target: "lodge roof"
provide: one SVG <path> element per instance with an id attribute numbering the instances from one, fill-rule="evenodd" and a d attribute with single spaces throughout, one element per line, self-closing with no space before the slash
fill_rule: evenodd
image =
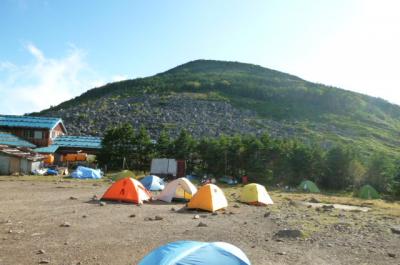
<path id="1" fill-rule="evenodd" d="M 62 128 L 66 133 L 66 131 L 65 127 L 61 118 L 47 117 L 26 116 L 10 115 L 0 115 L 0 127 L 16 127 L 33 128 L 50 129 L 48 130 L 54 129 L 57 125 L 61 123 Z"/>
<path id="2" fill-rule="evenodd" d="M 0 131 L 0 145 L 6 145 L 14 147 L 21 147 L 34 148 L 37 147 L 33 144 L 21 138 L 10 133 Z"/>

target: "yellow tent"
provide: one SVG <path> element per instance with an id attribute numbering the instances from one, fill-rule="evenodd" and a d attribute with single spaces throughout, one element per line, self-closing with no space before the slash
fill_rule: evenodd
<path id="1" fill-rule="evenodd" d="M 213 212 L 220 209 L 228 206 L 228 203 L 222 190 L 217 186 L 213 184 L 208 184 L 201 187 L 188 203 L 188 208 L 196 209 L 200 209 Z"/>
<path id="2" fill-rule="evenodd" d="M 269 204 L 273 204 L 273 202 L 271 198 L 263 185 L 252 183 L 243 187 L 240 197 L 240 201 L 246 203 L 259 205 L 258 204 L 268 205 Z"/>

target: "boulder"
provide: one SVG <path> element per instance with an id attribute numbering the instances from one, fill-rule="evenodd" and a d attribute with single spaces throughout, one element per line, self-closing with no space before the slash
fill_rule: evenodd
<path id="1" fill-rule="evenodd" d="M 303 232 L 301 230 L 295 229 L 283 229 L 285 230 L 280 230 L 274 235 L 275 237 L 284 238 L 298 238 L 303 236 Z"/>
<path id="2" fill-rule="evenodd" d="M 61 224 L 60 227 L 69 227 L 72 225 L 68 222 L 65 222 Z"/>
<path id="3" fill-rule="evenodd" d="M 161 216 L 157 215 L 158 216 L 155 216 L 154 220 L 155 220 L 159 221 L 165 219 Z"/>
<path id="4" fill-rule="evenodd" d="M 198 225 L 198 227 L 208 227 L 208 225 L 202 222 L 201 221 Z"/>
<path id="5" fill-rule="evenodd" d="M 400 234 L 400 226 L 392 226 L 391 229 L 392 233 L 396 234 Z"/>

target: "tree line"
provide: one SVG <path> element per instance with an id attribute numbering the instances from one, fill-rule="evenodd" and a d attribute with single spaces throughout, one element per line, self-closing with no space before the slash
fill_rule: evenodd
<path id="1" fill-rule="evenodd" d="M 166 131 L 162 131 L 156 141 L 152 140 L 146 128 L 142 127 L 137 131 L 129 124 L 124 124 L 106 132 L 98 158 L 100 165 L 110 170 L 116 170 L 127 168 L 144 172 L 149 171 L 152 158 L 169 158 L 182 159 L 187 162 L 187 173 L 201 176 L 205 175 L 215 177 L 230 176 L 239 177 L 245 175 L 252 181 L 268 185 L 281 185 L 296 186 L 304 179 L 312 180 L 323 189 L 335 191 L 344 190 L 351 190 L 365 184 L 370 184 L 380 192 L 400 197 L 400 163 L 382 153 L 374 153 L 369 158 L 361 157 L 358 152 L 350 146 L 338 145 L 328 149 L 324 149 L 317 145 L 308 145 L 292 139 L 272 139 L 266 132 L 260 136 L 248 135 L 222 136 L 215 138 L 194 139 L 187 131 L 183 130 L 176 139 L 171 139 Z"/>

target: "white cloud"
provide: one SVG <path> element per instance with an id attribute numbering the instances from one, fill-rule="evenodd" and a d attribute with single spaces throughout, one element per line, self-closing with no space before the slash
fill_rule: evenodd
<path id="1" fill-rule="evenodd" d="M 129 78 L 125 75 L 115 75 L 112 77 L 112 81 L 115 82 L 117 82 L 122 81 L 127 79 Z"/>
<path id="2" fill-rule="evenodd" d="M 351 24 L 331 36 L 310 59 L 297 73 L 306 79 L 323 83 L 333 85 L 363 93 L 384 98 L 395 103 L 400 104 L 400 76 L 397 71 L 400 67 L 400 16 L 397 14 L 400 9 L 400 2 L 396 0 L 376 1 L 365 0 L 360 2 L 360 8 L 354 16 Z"/>
<path id="3" fill-rule="evenodd" d="M 21 114 L 29 112 L 38 111 L 47 108 L 52 105 L 56 105 L 75 96 L 79 95 L 88 89 L 105 84 L 107 81 L 92 70 L 86 61 L 85 54 L 82 50 L 72 46 L 65 57 L 61 58 L 49 58 L 38 48 L 33 44 L 26 45 L 27 50 L 34 58 L 34 62 L 29 64 L 21 65 L 15 65 L 9 62 L 0 62 L 0 113 L 15 114 Z M 113 76 L 110 80 L 114 80 Z"/>
<path id="4" fill-rule="evenodd" d="M 44 61 L 45 59 L 43 54 L 42 51 L 41 51 L 36 47 L 32 44 L 30 42 L 26 47 L 29 52 L 40 62 Z"/>
<path id="5" fill-rule="evenodd" d="M 15 65 L 9 62 L 0 62 L 0 71 L 5 70 L 13 70 L 17 67 Z"/>

